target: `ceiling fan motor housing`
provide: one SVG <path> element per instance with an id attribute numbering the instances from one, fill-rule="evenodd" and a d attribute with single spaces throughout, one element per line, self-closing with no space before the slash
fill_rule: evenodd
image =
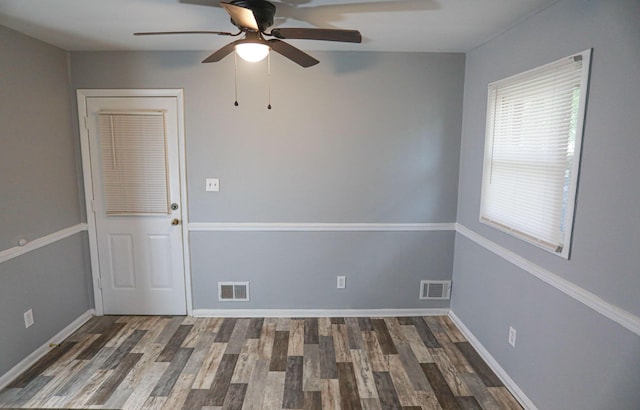
<path id="1" fill-rule="evenodd" d="M 230 36 L 237 36 L 244 33 L 243 38 L 231 42 L 219 49 L 202 61 L 204 63 L 218 62 L 242 45 L 244 49 L 246 43 L 262 45 L 263 51 L 266 47 L 305 68 L 320 63 L 317 59 L 282 40 L 295 39 L 333 41 L 342 42 L 359 43 L 363 40 L 360 32 L 356 30 L 312 28 L 275 28 L 269 32 L 265 31 L 273 25 L 277 6 L 266 0 L 231 0 L 229 1 L 220 1 L 220 6 L 231 16 L 231 23 L 240 30 L 236 33 L 217 31 L 170 31 L 134 33 L 134 35 L 190 34 L 210 34 Z M 276 38 L 265 40 L 263 36 Z"/>
<path id="2" fill-rule="evenodd" d="M 276 11 L 276 6 L 268 1 L 262 0 L 231 0 L 230 4 L 248 9 L 250 9 L 253 13 L 261 33 L 274 24 L 274 18 Z M 231 18 L 232 23 L 241 29 L 246 30 L 246 28 L 240 26 Z"/>

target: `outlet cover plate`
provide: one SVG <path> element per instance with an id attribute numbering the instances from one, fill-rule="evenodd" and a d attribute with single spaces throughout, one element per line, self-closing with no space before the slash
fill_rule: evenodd
<path id="1" fill-rule="evenodd" d="M 219 180 L 218 178 L 206 178 L 206 191 L 211 192 L 219 192 L 220 189 Z"/>
<path id="2" fill-rule="evenodd" d="M 514 347 L 515 347 L 516 343 L 516 338 L 517 334 L 516 330 L 512 327 L 510 325 L 509 330 L 508 341 L 511 346 Z"/>
<path id="3" fill-rule="evenodd" d="M 337 289 L 345 289 L 346 287 L 346 276 L 337 276 Z"/>
<path id="4" fill-rule="evenodd" d="M 34 324 L 33 312 L 31 308 L 24 313 L 24 318 L 25 328 L 28 328 Z"/>

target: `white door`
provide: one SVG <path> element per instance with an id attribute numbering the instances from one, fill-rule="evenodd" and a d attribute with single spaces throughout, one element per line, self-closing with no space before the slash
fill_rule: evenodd
<path id="1" fill-rule="evenodd" d="M 97 97 L 87 96 L 85 100 L 86 130 L 88 134 L 93 199 L 92 203 L 98 255 L 99 283 L 104 314 L 159 314 L 186 315 L 186 305 L 181 207 L 179 137 L 178 110 L 182 109 L 176 97 Z"/>

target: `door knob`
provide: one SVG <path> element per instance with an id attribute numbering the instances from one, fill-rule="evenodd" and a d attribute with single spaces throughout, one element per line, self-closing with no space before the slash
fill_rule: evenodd
<path id="1" fill-rule="evenodd" d="M 171 221 L 171 225 L 179 225 L 181 221 L 178 219 L 174 219 Z"/>

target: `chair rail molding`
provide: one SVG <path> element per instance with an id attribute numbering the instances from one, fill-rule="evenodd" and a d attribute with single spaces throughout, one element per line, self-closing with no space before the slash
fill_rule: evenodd
<path id="1" fill-rule="evenodd" d="M 294 232 L 298 231 L 305 232 L 324 231 L 328 232 L 343 231 L 376 231 L 380 232 L 387 231 L 453 231 L 457 228 L 455 223 L 222 223 L 200 222 L 190 222 L 187 229 L 192 232 L 203 232 L 210 231 L 214 232 L 223 231 L 263 231 L 286 232 Z"/>
<path id="2" fill-rule="evenodd" d="M 456 224 L 456 231 L 465 237 L 488 250 L 560 291 L 580 302 L 611 320 L 612 320 L 635 334 L 640 336 L 640 317 L 608 302 L 596 295 L 581 287 L 542 267 L 503 247 L 460 224 Z"/>
<path id="3" fill-rule="evenodd" d="M 0 252 L 0 263 L 2 263 L 17 257 L 38 249 L 64 239 L 71 236 L 88 229 L 86 223 L 80 223 L 63 229 L 41 237 L 28 242 L 22 246 L 17 246 L 1 251 Z"/>

